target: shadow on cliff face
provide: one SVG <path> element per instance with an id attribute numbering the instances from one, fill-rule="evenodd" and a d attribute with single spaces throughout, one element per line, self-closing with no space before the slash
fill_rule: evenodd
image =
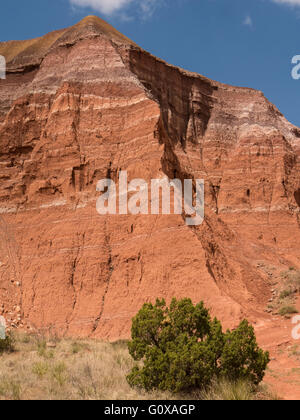
<path id="1" fill-rule="evenodd" d="M 201 76 L 194 77 L 157 59 L 146 52 L 130 48 L 127 64 L 143 85 L 149 94 L 160 106 L 161 114 L 157 129 L 157 137 L 159 142 L 164 145 L 164 152 L 161 162 L 163 171 L 170 179 L 177 178 L 181 180 L 188 179 L 195 179 L 195 167 L 190 163 L 189 154 L 190 146 L 199 146 L 194 148 L 202 157 L 202 148 L 214 107 L 217 87 Z M 267 299 L 266 291 L 263 278 L 258 275 L 246 260 L 240 248 L 240 244 L 231 230 L 218 216 L 217 206 L 215 211 L 206 204 L 204 224 L 191 230 L 201 244 L 205 254 L 208 273 L 220 290 L 239 304 L 245 305 L 250 295 L 258 304 Z M 220 186 L 211 186 L 209 193 L 214 196 L 215 202 Z M 180 157 L 180 149 L 184 150 L 184 158 Z M 202 159 L 201 168 L 206 171 Z"/>
<path id="2" fill-rule="evenodd" d="M 297 205 L 300 207 L 300 188 L 294 192 L 294 195 Z"/>
<path id="3" fill-rule="evenodd" d="M 176 68 L 169 65 L 157 59 L 147 52 L 135 49 L 130 49 L 129 54 L 129 65 L 130 69 L 137 77 L 147 90 L 160 105 L 163 124 L 167 132 L 168 136 L 172 141 L 174 145 L 180 142 L 184 150 L 187 142 L 197 143 L 198 139 L 204 136 L 210 119 L 213 105 L 212 99 L 212 95 L 215 88 L 206 80 L 199 78 L 187 76 Z"/>

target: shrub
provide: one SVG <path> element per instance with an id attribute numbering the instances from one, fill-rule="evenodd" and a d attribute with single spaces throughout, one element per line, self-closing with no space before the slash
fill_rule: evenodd
<path id="1" fill-rule="evenodd" d="M 221 324 L 216 318 L 212 320 L 208 311 L 202 302 L 194 306 L 190 299 L 178 300 L 174 299 L 168 309 L 164 300 L 157 300 L 155 305 L 145 304 L 133 320 L 132 327 L 132 340 L 128 345 L 129 351 L 134 360 L 141 362 L 141 366 L 135 366 L 126 379 L 132 387 L 140 387 L 149 391 L 155 389 L 163 391 L 179 392 L 205 388 L 211 384 L 214 378 L 227 378 L 231 380 L 245 380 L 257 385 L 263 378 L 269 359 L 269 354 L 258 348 L 253 328 L 245 320 L 240 324 L 239 328 L 231 332 L 223 333 Z"/>
<path id="2" fill-rule="evenodd" d="M 0 354 L 6 352 L 12 352 L 14 351 L 15 341 L 13 335 L 10 333 L 8 333 L 5 339 L 0 339 Z"/>
<path id="3" fill-rule="evenodd" d="M 293 306 L 291 306 L 287 305 L 289 306 L 284 306 L 280 308 L 279 313 L 282 316 L 286 316 L 296 314 L 298 313 L 298 310 Z"/>
<path id="4" fill-rule="evenodd" d="M 79 343 L 75 342 L 71 344 L 71 350 L 73 354 L 77 354 L 78 353 L 82 350 L 82 346 Z"/>
<path id="5" fill-rule="evenodd" d="M 249 325 L 248 321 L 244 320 L 236 330 L 228 331 L 225 336 L 225 343 L 220 361 L 220 367 L 221 375 L 233 381 L 237 381 L 241 379 L 247 380 L 256 385 L 258 385 L 263 379 L 265 372 L 265 370 L 270 360 L 269 358 L 269 354 L 258 347 L 253 327 Z"/>
<path id="6" fill-rule="evenodd" d="M 282 299 L 286 299 L 286 298 L 291 296 L 292 294 L 293 296 L 293 291 L 291 290 L 284 290 L 280 293 L 279 298 L 279 299 L 284 300 Z"/>

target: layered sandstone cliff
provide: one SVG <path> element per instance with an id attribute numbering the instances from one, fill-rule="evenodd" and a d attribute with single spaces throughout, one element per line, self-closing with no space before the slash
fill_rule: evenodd
<path id="1" fill-rule="evenodd" d="M 0 43 L 0 52 L 8 61 L 7 80 L 0 80 L 0 312 L 15 325 L 53 329 L 59 334 L 114 339 L 128 337 L 131 318 L 145 301 L 152 301 L 157 297 L 190 296 L 196 301 L 202 300 L 230 327 L 246 316 L 255 321 L 268 318 L 264 310 L 271 293 L 270 279 L 261 266 L 271 264 L 280 271 L 290 266 L 300 267 L 300 130 L 288 122 L 276 108 L 259 91 L 228 86 L 169 65 L 146 52 L 98 18 L 88 17 L 74 27 L 52 33 L 35 40 Z M 165 176 L 205 180 L 206 190 L 205 222 L 197 228 L 188 227 L 180 215 L 166 216 L 100 216 L 96 211 L 96 182 L 107 177 L 117 180 L 120 170 L 127 170 L 129 177 L 148 180 Z"/>

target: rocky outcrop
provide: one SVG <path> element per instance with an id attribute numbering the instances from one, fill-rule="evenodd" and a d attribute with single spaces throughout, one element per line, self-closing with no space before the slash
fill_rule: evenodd
<path id="1" fill-rule="evenodd" d="M 270 278 L 259 268 L 262 261 L 278 267 L 300 266 L 299 230 L 300 226 L 300 130 L 288 122 L 276 108 L 259 91 L 228 86 L 169 65 L 146 52 L 98 18 L 88 17 L 74 27 L 49 34 L 37 40 L 0 43 L 0 52 L 8 61 L 7 80 L 0 80 L 0 311 L 15 326 L 54 329 L 57 334 L 98 337 L 109 339 L 128 337 L 131 318 L 145 301 L 152 301 L 157 297 L 190 296 L 196 301 L 202 300 L 230 327 L 246 315 L 254 321 L 268 317 L 263 311 L 271 295 Z M 120 170 L 127 170 L 130 178 L 178 178 L 205 179 L 206 193 L 205 221 L 201 226 L 193 228 L 187 226 L 183 217 L 178 215 L 100 216 L 96 211 L 96 182 L 107 177 L 117 180 Z"/>

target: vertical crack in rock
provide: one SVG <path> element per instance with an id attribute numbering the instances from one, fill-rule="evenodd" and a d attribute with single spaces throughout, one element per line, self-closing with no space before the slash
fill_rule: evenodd
<path id="1" fill-rule="evenodd" d="M 27 312 L 28 312 L 27 318 L 30 318 L 30 315 L 34 309 L 35 305 L 36 293 L 36 279 L 38 274 L 36 272 L 33 276 L 32 281 L 32 291 L 31 300 L 31 304 Z"/>
<path id="2" fill-rule="evenodd" d="M 73 295 L 73 301 L 72 308 L 70 314 L 67 318 L 66 323 L 67 325 L 65 335 L 67 334 L 71 324 L 72 324 L 73 315 L 75 311 L 78 300 L 77 287 L 76 289 L 75 278 L 77 268 L 80 258 L 80 252 L 84 249 L 85 237 L 85 232 L 81 233 L 77 233 L 76 240 L 73 240 L 72 250 L 72 254 L 70 263 L 69 284 L 71 286 Z"/>
<path id="3" fill-rule="evenodd" d="M 110 243 L 110 237 L 108 232 L 107 219 L 106 220 L 104 226 L 105 241 L 104 242 L 104 248 L 107 254 L 107 277 L 105 281 L 105 289 L 102 297 L 101 308 L 99 315 L 95 320 L 90 336 L 96 331 L 102 318 L 105 306 L 106 298 L 109 290 L 111 279 L 114 269 L 112 255 L 112 251 Z"/>
<path id="4" fill-rule="evenodd" d="M 294 192 L 294 197 L 297 204 L 300 209 L 300 188 Z"/>
<path id="5" fill-rule="evenodd" d="M 5 217 L 0 215 L 0 281 L 1 285 L 0 292 L 0 302 L 6 310 L 6 312 L 10 312 L 13 324 L 17 325 L 22 320 L 17 317 L 19 316 L 23 317 L 22 308 L 23 293 L 20 262 L 21 254 L 19 246 L 15 238 L 15 234 L 13 228 L 6 222 Z M 20 309 L 17 314 L 15 310 L 18 305 Z"/>

